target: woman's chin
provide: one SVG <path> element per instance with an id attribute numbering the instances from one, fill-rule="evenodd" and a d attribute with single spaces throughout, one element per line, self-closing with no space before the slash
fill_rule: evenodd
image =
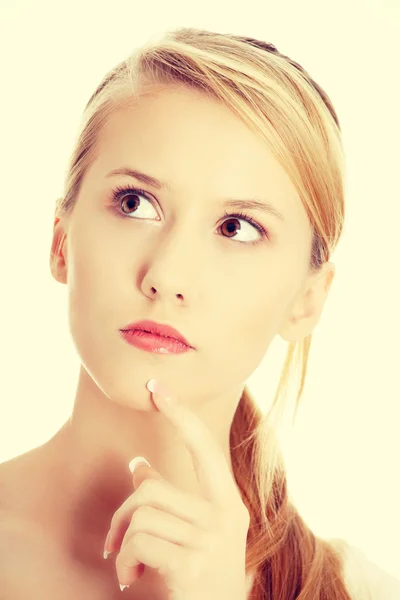
<path id="1" fill-rule="evenodd" d="M 114 390 L 114 393 L 109 394 L 108 396 L 112 402 L 116 403 L 124 407 L 145 412 L 159 412 L 152 398 L 152 394 L 147 389 L 144 384 L 142 391 L 135 390 L 132 394 L 127 393 L 126 390 Z"/>
<path id="2" fill-rule="evenodd" d="M 154 377 L 154 369 L 152 370 L 153 375 L 145 376 L 138 374 L 117 373 L 111 367 L 107 370 L 104 364 L 102 369 L 93 368 L 89 370 L 85 365 L 86 373 L 81 384 L 83 387 L 82 394 L 101 397 L 105 400 L 118 405 L 140 411 L 149 412 L 159 412 L 152 398 L 152 394 L 146 387 L 147 382 Z"/>

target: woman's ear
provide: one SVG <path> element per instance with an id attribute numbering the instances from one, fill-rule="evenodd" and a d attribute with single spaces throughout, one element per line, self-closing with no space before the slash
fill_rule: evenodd
<path id="1" fill-rule="evenodd" d="M 50 267 L 51 273 L 55 280 L 61 283 L 67 284 L 67 259 L 66 252 L 67 248 L 66 241 L 67 237 L 65 231 L 65 227 L 64 220 L 60 217 L 56 217 L 54 223 L 53 237 L 52 242 L 50 256 Z"/>
<path id="2" fill-rule="evenodd" d="M 307 277 L 306 284 L 303 288 L 294 304 L 279 334 L 285 340 L 289 342 L 299 342 L 312 333 L 320 318 L 335 274 L 335 268 L 334 264 L 326 261 L 316 273 L 312 273 Z"/>

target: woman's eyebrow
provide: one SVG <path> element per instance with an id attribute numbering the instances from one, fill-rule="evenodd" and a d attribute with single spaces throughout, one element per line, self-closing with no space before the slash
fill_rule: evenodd
<path id="1" fill-rule="evenodd" d="M 233 208 L 255 209 L 269 213 L 276 217 L 282 221 L 286 221 L 284 215 L 271 203 L 267 201 L 261 201 L 254 199 L 239 200 L 233 199 L 224 200 L 224 205 Z M 106 178 L 117 175 L 122 175 L 137 179 L 139 181 L 160 190 L 167 190 L 171 191 L 171 186 L 168 182 L 154 178 L 140 171 L 126 167 L 122 167 L 110 171 L 106 176 Z"/>

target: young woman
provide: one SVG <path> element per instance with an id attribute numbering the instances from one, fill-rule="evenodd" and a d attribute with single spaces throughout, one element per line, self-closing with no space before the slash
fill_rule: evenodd
<path id="1" fill-rule="evenodd" d="M 120 597 L 161 600 L 347 600 L 351 598 L 400 599 L 400 584 L 343 541 L 322 539 L 313 534 L 289 500 L 282 456 L 274 433 L 290 374 L 299 362 L 302 376 L 297 401 L 302 395 L 312 334 L 324 308 L 335 271 L 329 259 L 340 238 L 344 219 L 344 161 L 339 121 L 328 96 L 298 63 L 279 53 L 273 45 L 243 37 L 182 28 L 144 46 L 108 73 L 88 102 L 67 175 L 64 197 L 57 202 L 50 262 L 52 277 L 67 285 L 70 329 L 81 363 L 73 414 L 49 442 L 1 465 L 1 599 L 108 599 Z M 276 334 L 290 343 L 283 373 L 271 411 L 263 416 L 244 384 L 260 363 Z"/>

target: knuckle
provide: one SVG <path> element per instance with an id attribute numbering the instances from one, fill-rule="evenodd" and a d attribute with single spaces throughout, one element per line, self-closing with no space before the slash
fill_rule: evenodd
<path id="1" fill-rule="evenodd" d="M 145 534 L 142 532 L 136 532 L 132 535 L 129 546 L 134 550 L 137 550 L 142 548 L 145 541 Z"/>
<path id="2" fill-rule="evenodd" d="M 187 556 L 186 561 L 186 573 L 195 579 L 200 577 L 202 568 L 202 563 L 201 554 L 193 552 Z"/>
<path id="3" fill-rule="evenodd" d="M 132 532 L 138 531 L 140 528 L 146 521 L 149 514 L 149 507 L 145 506 L 139 506 L 134 512 L 131 518 L 130 527 L 129 527 Z"/>
<path id="4" fill-rule="evenodd" d="M 167 560 L 167 568 L 169 572 L 178 572 L 179 568 L 179 563 L 177 558 L 173 553 Z"/>
<path id="5" fill-rule="evenodd" d="M 174 572 L 178 571 L 180 568 L 180 562 L 178 554 L 176 551 L 172 550 L 172 551 L 168 553 L 165 560 L 158 570 L 161 575 L 167 575 Z"/>
<path id="6" fill-rule="evenodd" d="M 159 488 L 159 480 L 153 479 L 145 479 L 140 485 L 138 489 L 141 493 L 141 497 L 143 501 L 143 499 L 148 499 L 154 495 L 155 494 L 156 494 Z"/>
<path id="7" fill-rule="evenodd" d="M 143 534 L 139 533 L 135 533 L 129 540 L 129 543 L 123 547 L 116 557 L 116 561 L 115 565 L 119 574 L 126 568 L 129 568 L 137 564 L 138 558 L 143 550 L 143 545 L 144 541 Z"/>

